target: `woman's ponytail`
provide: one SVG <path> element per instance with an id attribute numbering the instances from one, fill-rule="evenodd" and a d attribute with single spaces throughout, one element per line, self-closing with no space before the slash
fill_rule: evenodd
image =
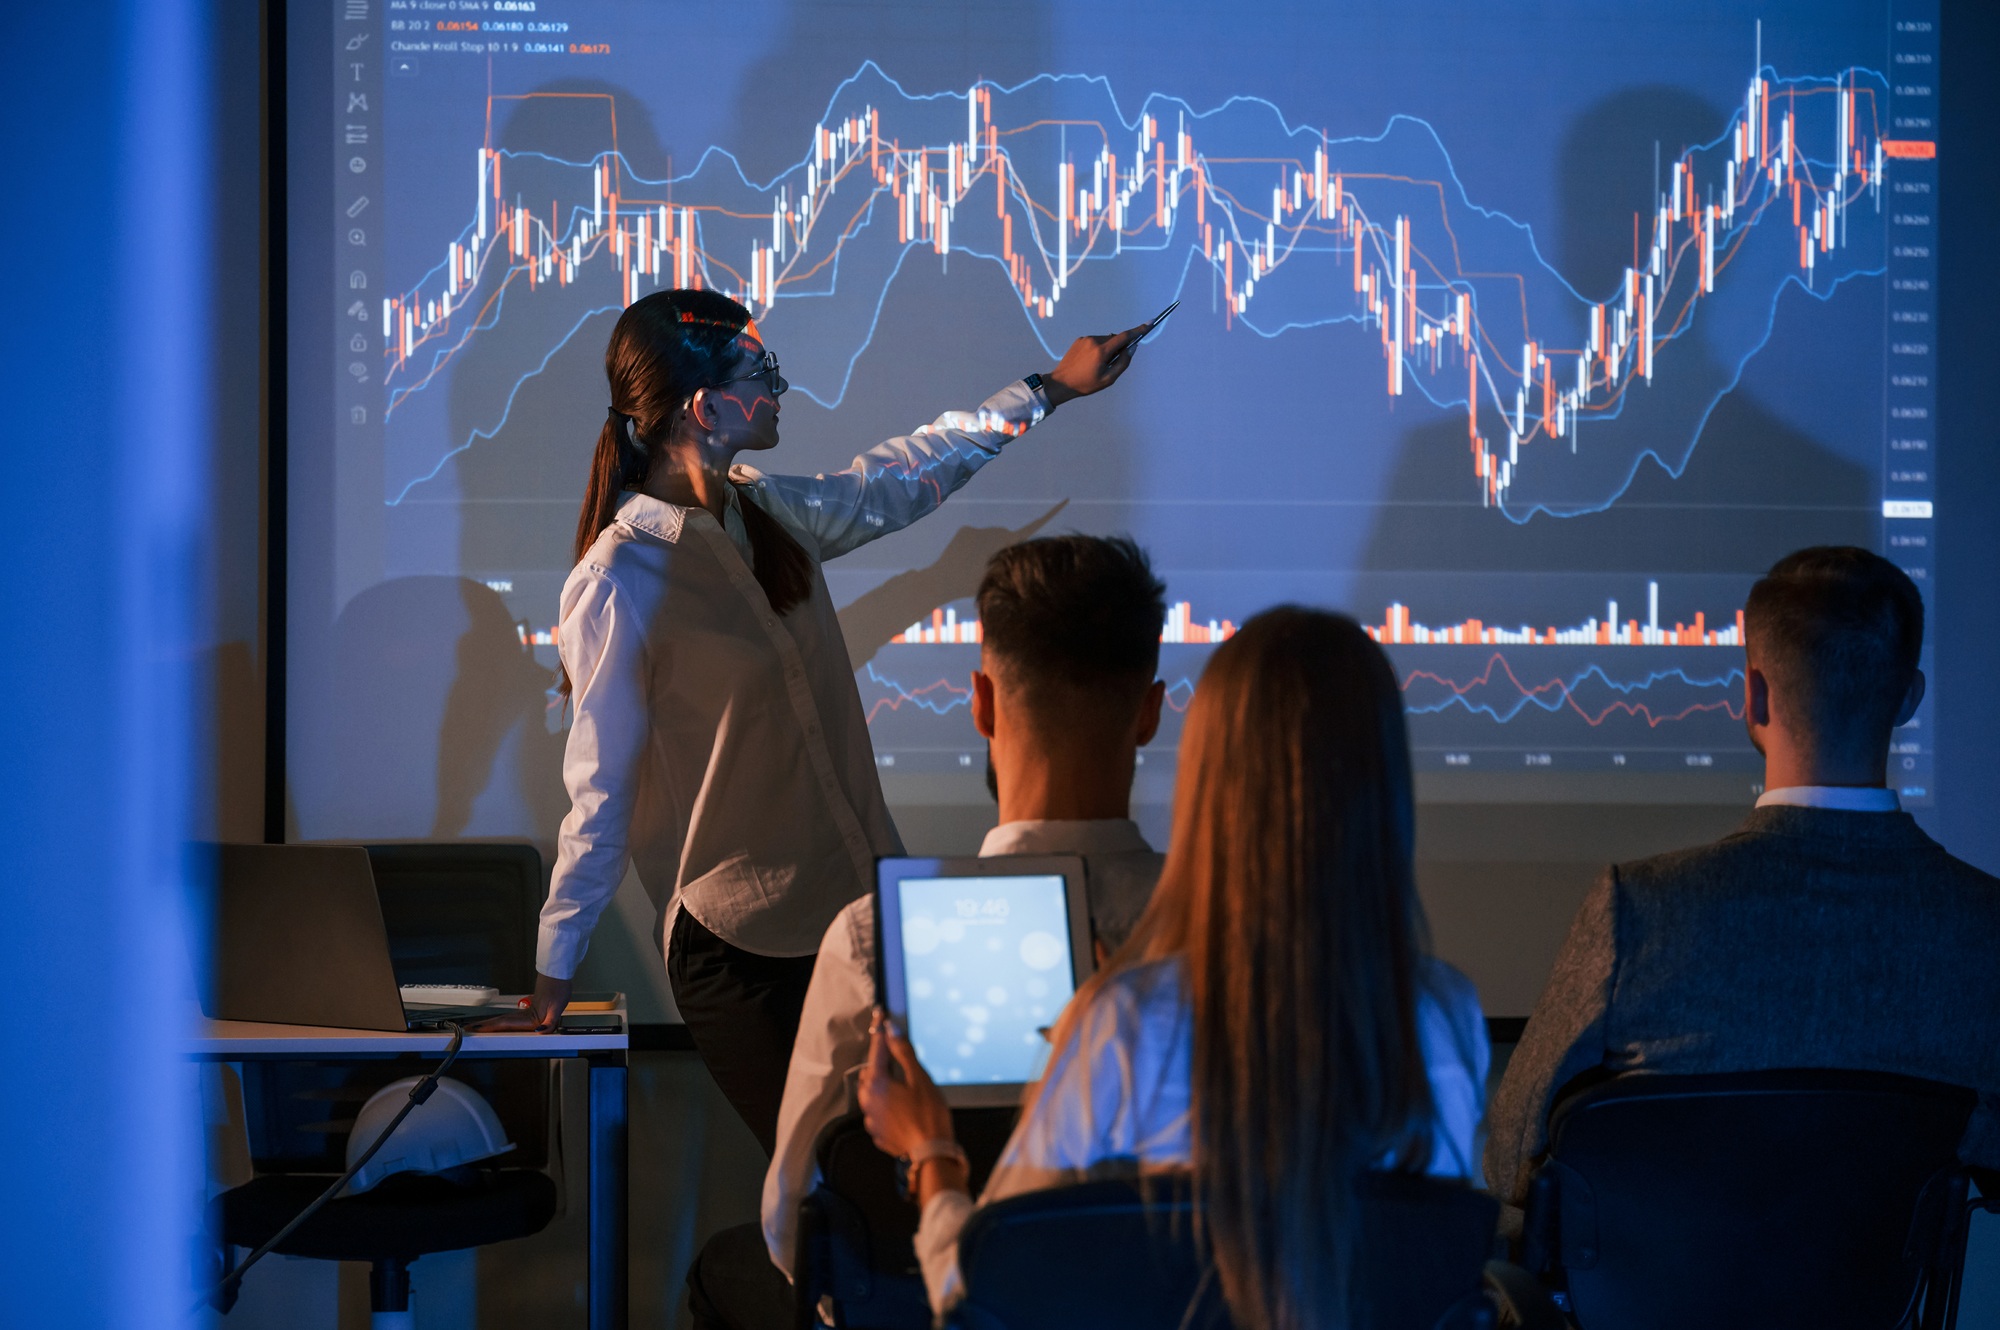
<path id="1" fill-rule="evenodd" d="M 580 563 L 604 530 L 614 522 L 624 494 L 641 488 L 669 433 L 674 412 L 701 388 L 722 381 L 738 335 L 753 327 L 750 312 L 736 301 L 713 291 L 673 290 L 652 293 L 627 307 L 614 328 L 604 357 L 611 404 L 599 432 L 573 543 L 572 564 Z M 809 555 L 777 520 L 744 493 L 738 502 L 752 549 L 754 573 L 773 609 L 782 615 L 811 597 L 815 568 Z M 565 666 L 559 688 L 566 697 L 572 690 Z"/>
<path id="2" fill-rule="evenodd" d="M 626 484 L 621 457 L 619 416 L 612 412 L 601 426 L 593 457 L 573 543 L 572 566 L 580 562 L 602 532 L 615 518 Z"/>
<path id="3" fill-rule="evenodd" d="M 619 438 L 621 424 L 614 411 L 600 428 L 573 543 L 572 566 L 581 562 L 602 531 L 613 522 L 624 491 L 621 472 Z M 565 697 L 571 696 L 573 685 L 565 664 L 559 664 L 559 693 Z"/>
<path id="4" fill-rule="evenodd" d="M 754 575 L 775 612 L 781 616 L 810 597 L 813 589 L 813 564 L 806 552 L 774 516 L 764 511 L 743 487 L 738 487 L 739 508 L 752 549 Z"/>

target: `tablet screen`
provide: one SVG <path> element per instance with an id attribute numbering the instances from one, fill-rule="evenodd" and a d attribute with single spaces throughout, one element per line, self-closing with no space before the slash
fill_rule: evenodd
<path id="1" fill-rule="evenodd" d="M 898 892 L 909 1036 L 921 1062 L 939 1084 L 1026 1083 L 1038 1077 L 1049 1048 L 1044 1034 L 1073 992 L 1074 981 L 1065 879 L 1059 874 L 903 878 Z"/>

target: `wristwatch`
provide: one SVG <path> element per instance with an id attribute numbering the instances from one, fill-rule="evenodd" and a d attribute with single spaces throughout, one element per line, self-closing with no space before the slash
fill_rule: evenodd
<path id="1" fill-rule="evenodd" d="M 1022 380 L 1032 392 L 1041 392 L 1046 396 L 1043 376 L 1038 373 L 1030 373 Z"/>

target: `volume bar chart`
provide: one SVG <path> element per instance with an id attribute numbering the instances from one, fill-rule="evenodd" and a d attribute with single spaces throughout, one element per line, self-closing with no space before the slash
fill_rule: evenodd
<path id="1" fill-rule="evenodd" d="M 1721 627 L 1710 627 L 1706 614 L 1698 610 L 1689 621 L 1663 626 L 1660 621 L 1658 581 L 1647 582 L 1646 617 L 1621 618 L 1617 600 L 1608 601 L 1602 618 L 1590 617 L 1566 627 L 1504 626 L 1475 617 L 1434 627 L 1412 620 L 1409 605 L 1390 602 L 1379 621 L 1363 625 L 1375 641 L 1393 645 L 1471 645 L 1653 647 L 1740 647 L 1744 644 L 1742 610 L 1725 611 Z M 935 608 L 928 620 L 915 623 L 889 640 L 895 645 L 970 645 L 983 641 L 978 619 L 959 616 L 955 606 Z M 1211 644 L 1229 639 L 1238 627 L 1231 619 L 1197 619 L 1191 601 L 1170 604 L 1160 640 L 1164 645 Z"/>
<path id="2" fill-rule="evenodd" d="M 1593 582 L 1576 577 L 1568 614 L 1549 615 L 1561 597 L 1541 596 L 1537 613 L 1425 614 L 1420 607 L 1517 601 L 1505 576 L 1479 583 L 1454 587 L 1410 577 L 1406 594 L 1385 596 L 1379 580 L 1357 588 L 1348 601 L 1381 595 L 1361 617 L 1363 627 L 1388 653 L 1401 688 L 1417 768 L 1432 773 L 1505 773 L 1523 770 L 1706 773 L 1720 780 L 1754 773 L 1757 759 L 1741 732 L 1744 644 L 1743 579 L 1633 579 L 1589 614 L 1579 602 Z M 882 646 L 857 676 L 874 742 L 886 767 L 906 773 L 979 764 L 979 742 L 970 722 L 971 671 L 979 668 L 984 634 L 969 602 L 938 607 Z M 1241 622 L 1190 597 L 1171 600 L 1161 635 L 1160 677 L 1167 686 L 1160 733 L 1147 750 L 1154 762 L 1170 759 L 1201 675 L 1215 647 L 1237 633 Z"/>
<path id="3" fill-rule="evenodd" d="M 980 624 L 976 618 L 959 618 L 955 607 L 941 607 L 933 611 L 928 621 L 920 621 L 892 638 L 891 643 L 897 645 L 965 645 L 983 642 Z M 1161 638 L 1167 644 L 1202 644 L 1219 642 L 1233 635 L 1237 626 L 1229 620 L 1196 621 L 1191 603 L 1183 601 L 1170 605 Z"/>
<path id="4" fill-rule="evenodd" d="M 1704 613 L 1697 611 L 1691 622 L 1660 626 L 1657 582 L 1649 582 L 1646 619 L 1620 617 L 1618 601 L 1609 601 L 1603 619 L 1590 618 L 1575 626 L 1538 628 L 1525 624 L 1510 629 L 1475 618 L 1437 627 L 1412 622 L 1408 606 L 1392 602 L 1382 623 L 1367 625 L 1369 633 L 1379 642 L 1400 645 L 1444 645 L 1741 647 L 1744 643 L 1742 610 L 1736 610 L 1722 628 L 1709 628 Z"/>

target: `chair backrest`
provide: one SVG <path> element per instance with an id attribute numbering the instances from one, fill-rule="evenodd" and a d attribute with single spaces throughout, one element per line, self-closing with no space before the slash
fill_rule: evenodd
<path id="1" fill-rule="evenodd" d="M 822 1132 L 815 1149 L 821 1176 L 820 1189 L 833 1194 L 850 1206 L 859 1221 L 857 1246 L 850 1243 L 852 1254 L 863 1259 L 872 1271 L 894 1274 L 918 1274 L 913 1242 L 920 1216 L 914 1204 L 899 1193 L 894 1161 L 876 1147 L 864 1128 L 860 1115 L 854 1113 L 831 1124 Z"/>
<path id="2" fill-rule="evenodd" d="M 1013 1197 L 978 1210 L 960 1239 L 960 1269 L 967 1293 L 950 1323 L 967 1330 L 1224 1330 L 1233 1325 L 1212 1268 L 1196 1250 L 1195 1213 L 1187 1178 L 1163 1175 L 1143 1182 L 1094 1182 Z M 1432 1330 L 1441 1325 L 1490 1323 L 1482 1291 L 1482 1267 L 1492 1247 L 1498 1206 L 1491 1198 L 1460 1183 L 1397 1174 L 1369 1174 L 1358 1189 L 1360 1247 L 1355 1260 L 1357 1330 Z"/>
<path id="3" fill-rule="evenodd" d="M 831 1298 L 837 1325 L 927 1330 L 932 1320 L 913 1244 L 920 1213 L 897 1189 L 894 1161 L 875 1148 L 858 1113 L 830 1122 L 815 1143 L 820 1183 L 802 1202 L 794 1269 L 801 1327 L 813 1323 L 821 1298 Z M 1011 1131 L 1015 1109 L 978 1108 L 953 1111 L 954 1130 L 972 1165 L 972 1189 L 982 1188 Z"/>
<path id="4" fill-rule="evenodd" d="M 365 846 L 382 910 L 396 982 L 488 984 L 510 993 L 532 990 L 539 907 L 544 891 L 539 854 L 532 844 L 493 842 L 387 844 Z M 246 1063 L 241 1071 L 253 1165 L 259 1173 L 342 1171 L 346 1133 L 360 1104 L 385 1083 L 412 1073 L 407 1063 L 372 1060 Z M 450 1074 L 477 1089 L 494 1107 L 517 1147 L 498 1161 L 506 1167 L 544 1168 L 549 1160 L 551 1073 L 546 1062 L 503 1060 L 460 1061 Z"/>
<path id="5" fill-rule="evenodd" d="M 1648 1327 L 1814 1325 L 1891 1328 L 1902 1323 L 1940 1249 L 1951 1189 L 1964 1186 L 1954 1159 L 1975 1098 L 1970 1091 L 1906 1077 L 1850 1071 L 1784 1070 L 1699 1076 L 1626 1074 L 1590 1087 L 1560 1102 L 1551 1120 L 1551 1152 L 1530 1191 L 1523 1260 L 1552 1268 L 1580 1326 Z"/>
<path id="6" fill-rule="evenodd" d="M 532 844 L 497 842 L 456 842 L 367 845 L 389 939 L 392 964 L 398 983 L 454 983 L 490 985 L 505 993 L 531 992 L 535 981 L 534 961 L 539 913 L 545 891 L 540 855 Z"/>

